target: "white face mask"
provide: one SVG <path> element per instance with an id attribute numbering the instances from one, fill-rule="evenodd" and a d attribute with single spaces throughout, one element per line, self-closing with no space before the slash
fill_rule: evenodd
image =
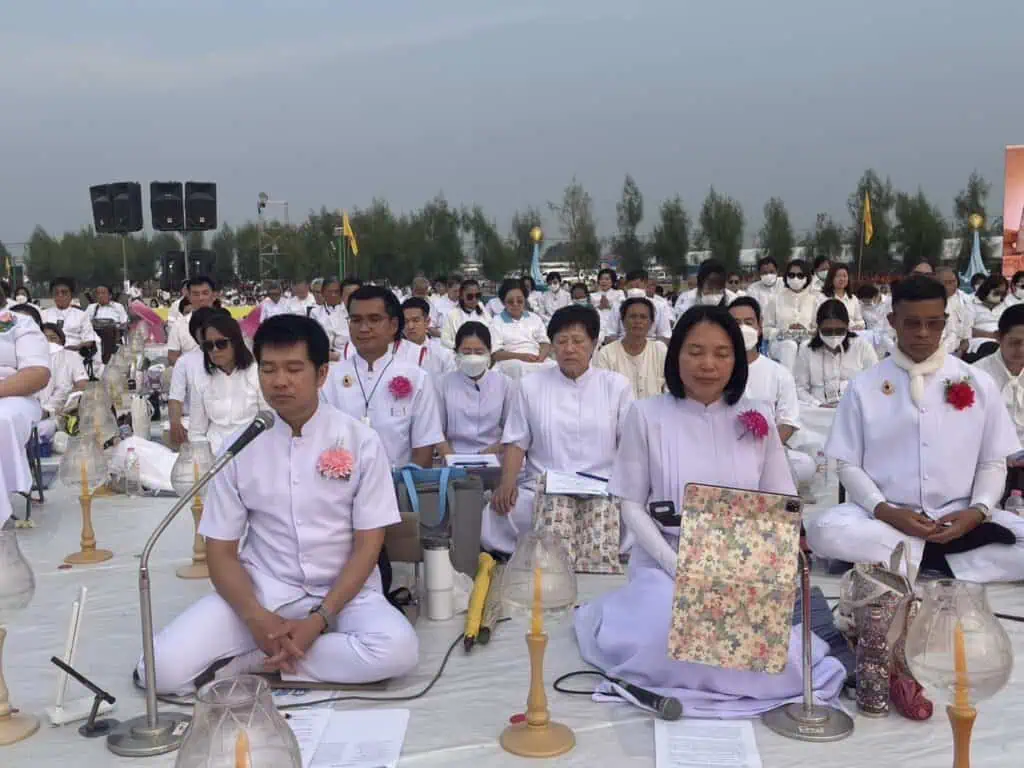
<path id="1" fill-rule="evenodd" d="M 745 349 L 749 352 L 755 348 L 759 342 L 759 335 L 756 329 L 749 325 L 743 324 L 740 327 L 744 342 Z"/>
<path id="2" fill-rule="evenodd" d="M 26 304 L 28 300 L 26 296 L 22 295 L 19 295 L 14 298 L 14 304 Z"/>
<path id="3" fill-rule="evenodd" d="M 58 353 L 58 352 L 64 348 L 58 344 L 53 342 L 49 342 L 49 351 L 51 355 Z"/>
<path id="4" fill-rule="evenodd" d="M 765 286 L 769 288 L 773 287 L 777 284 L 778 277 L 777 273 L 765 273 L 761 278 L 761 283 Z"/>
<path id="5" fill-rule="evenodd" d="M 798 292 L 804 289 L 807 283 L 806 277 L 800 277 L 798 278 L 789 278 L 787 283 L 789 288 L 794 291 Z"/>
<path id="6" fill-rule="evenodd" d="M 460 371 L 465 375 L 471 378 L 477 378 L 487 371 L 490 365 L 490 355 L 471 355 L 457 354 L 457 364 Z"/>
<path id="7" fill-rule="evenodd" d="M 828 270 L 821 270 L 816 273 L 816 277 L 822 282 L 826 279 L 828 274 Z"/>
<path id="8" fill-rule="evenodd" d="M 724 299 L 724 294 L 720 293 L 716 293 L 714 294 L 702 294 L 701 296 L 700 303 L 704 305 L 718 305 Z"/>
<path id="9" fill-rule="evenodd" d="M 647 296 L 645 290 L 640 288 L 635 288 L 627 290 L 627 298 L 646 298 Z"/>
<path id="10" fill-rule="evenodd" d="M 839 349 L 842 345 L 846 338 L 845 332 L 837 335 L 833 335 L 819 334 L 822 341 L 828 348 L 834 351 Z"/>

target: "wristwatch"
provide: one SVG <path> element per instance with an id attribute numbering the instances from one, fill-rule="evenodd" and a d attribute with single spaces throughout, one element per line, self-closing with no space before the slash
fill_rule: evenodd
<path id="1" fill-rule="evenodd" d="M 326 634 L 329 630 L 334 618 L 324 606 L 323 604 L 319 604 L 310 611 L 310 616 L 317 615 L 324 620 L 324 626 L 320 634 Z"/>

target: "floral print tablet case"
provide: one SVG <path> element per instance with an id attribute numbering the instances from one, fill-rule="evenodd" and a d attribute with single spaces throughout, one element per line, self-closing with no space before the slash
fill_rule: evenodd
<path id="1" fill-rule="evenodd" d="M 689 483 L 684 492 L 668 654 L 673 659 L 722 668 L 780 674 L 786 665 L 797 583 L 801 513 L 801 502 L 797 497 Z"/>

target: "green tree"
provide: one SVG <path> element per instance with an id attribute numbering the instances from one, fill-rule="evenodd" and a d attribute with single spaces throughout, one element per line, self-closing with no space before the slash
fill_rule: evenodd
<path id="1" fill-rule="evenodd" d="M 990 223 L 987 214 L 987 200 L 992 186 L 975 170 L 969 177 L 966 187 L 954 197 L 954 215 L 952 224 L 953 236 L 959 239 L 957 266 L 958 271 L 962 271 L 968 264 L 973 244 L 973 231 L 970 226 L 969 220 L 972 214 L 980 214 L 983 219 L 982 237 L 980 239 L 980 247 L 983 260 L 987 263 L 994 256 L 985 235 L 985 229 Z M 997 235 L 1002 236 L 1002 223 L 1000 218 Z"/>
<path id="2" fill-rule="evenodd" d="M 442 194 L 439 194 L 411 216 L 407 238 L 411 250 L 413 273 L 417 268 L 427 274 L 452 274 L 458 272 L 465 259 L 461 233 L 461 217 L 459 211 L 451 206 Z M 414 276 L 409 273 L 407 282 Z"/>
<path id="3" fill-rule="evenodd" d="M 759 236 L 761 255 L 773 258 L 780 267 L 788 262 L 792 257 L 792 251 L 795 244 L 795 240 L 787 209 L 783 201 L 779 198 L 773 197 L 764 205 L 763 216 L 764 220 Z"/>
<path id="4" fill-rule="evenodd" d="M 809 261 L 820 255 L 826 256 L 831 260 L 838 259 L 842 253 L 843 242 L 845 235 L 843 230 L 827 213 L 817 213 L 815 227 L 805 235 L 800 244 L 805 250 L 804 257 Z M 780 269 L 784 263 L 780 262 Z"/>
<path id="5" fill-rule="evenodd" d="M 483 275 L 489 279 L 498 282 L 517 268 L 516 255 L 511 245 L 502 240 L 493 221 L 487 218 L 481 206 L 478 205 L 462 212 L 462 223 L 471 240 L 471 253 L 474 261 L 478 264 Z"/>
<path id="6" fill-rule="evenodd" d="M 737 200 L 718 194 L 712 186 L 704 202 L 699 216 L 700 228 L 699 241 L 703 248 L 711 252 L 711 257 L 720 262 L 729 270 L 738 270 L 740 253 L 742 246 L 744 219 L 742 208 Z"/>
<path id="7" fill-rule="evenodd" d="M 654 229 L 652 240 L 652 250 L 656 261 L 675 277 L 686 277 L 688 268 L 687 257 L 690 247 L 690 219 L 680 197 L 678 196 L 664 202 L 660 209 L 660 220 Z"/>
<path id="8" fill-rule="evenodd" d="M 13 274 L 13 258 L 6 246 L 0 240 L 0 278 L 9 279 Z"/>
<path id="9" fill-rule="evenodd" d="M 534 226 L 541 226 L 542 216 L 539 210 L 533 207 L 529 207 L 522 211 L 516 211 L 513 216 L 508 240 L 508 244 L 513 254 L 514 262 L 514 268 L 527 275 L 532 264 L 533 242 L 530 233 Z"/>
<path id="10" fill-rule="evenodd" d="M 858 273 L 862 264 L 863 271 L 867 273 L 891 272 L 893 265 L 890 250 L 892 239 L 891 216 L 896 197 L 891 182 L 888 178 L 883 181 L 874 170 L 869 169 L 861 177 L 854 192 L 848 198 L 847 205 L 856 235 L 855 244 L 858 249 Z M 869 194 L 873 229 L 873 236 L 870 244 L 863 244 L 861 259 L 861 248 L 864 234 L 863 221 L 863 213 L 865 194 Z"/>
<path id="11" fill-rule="evenodd" d="M 214 264 L 212 277 L 216 280 L 219 285 L 225 285 L 233 282 L 236 278 L 235 262 L 238 251 L 238 240 L 235 232 L 230 225 L 225 223 L 213 236 L 211 240 L 211 249 L 214 254 Z"/>
<path id="12" fill-rule="evenodd" d="M 596 233 L 596 222 L 594 218 L 592 199 L 574 176 L 572 182 L 565 188 L 561 203 L 549 203 L 550 210 L 556 215 L 565 243 L 568 258 L 576 270 L 587 271 L 594 269 L 598 265 L 600 258 L 600 242 Z"/>
<path id="13" fill-rule="evenodd" d="M 934 265 L 940 260 L 948 230 L 946 223 L 939 209 L 928 200 L 920 188 L 915 195 L 898 193 L 894 207 L 896 225 L 893 231 L 893 236 L 897 244 L 897 251 L 901 256 L 904 268 L 908 269 L 921 260 L 927 260 Z"/>
<path id="14" fill-rule="evenodd" d="M 646 248 L 637 235 L 637 229 L 644 215 L 643 197 L 634 179 L 627 173 L 624 183 L 620 200 L 616 207 L 617 216 L 618 234 L 613 243 L 622 271 L 627 273 L 631 271 L 645 268 L 648 254 Z"/>

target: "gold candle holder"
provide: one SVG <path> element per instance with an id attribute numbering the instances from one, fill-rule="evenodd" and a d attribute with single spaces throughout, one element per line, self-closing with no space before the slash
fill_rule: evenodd
<path id="1" fill-rule="evenodd" d="M 8 689 L 3 676 L 3 649 L 6 637 L 6 630 L 0 627 L 0 747 L 16 743 L 33 735 L 39 728 L 39 718 L 18 712 L 10 706 Z"/>
<path id="2" fill-rule="evenodd" d="M 82 517 L 82 528 L 80 538 L 80 550 L 67 556 L 63 561 L 68 565 L 87 565 L 96 564 L 107 561 L 113 557 L 113 551 L 102 549 L 97 549 L 95 532 L 93 527 L 91 510 L 92 496 L 89 492 L 88 471 L 86 463 L 82 460 L 80 466 L 81 494 L 79 498 Z"/>
<path id="3" fill-rule="evenodd" d="M 572 730 L 563 724 L 551 721 L 545 692 L 543 666 L 548 637 L 545 633 L 531 633 L 525 635 L 530 659 L 530 684 L 525 721 L 511 724 L 505 728 L 500 737 L 501 746 L 507 751 L 518 756 L 533 758 L 549 758 L 564 754 L 575 747 L 575 738 Z"/>
<path id="4" fill-rule="evenodd" d="M 203 509 L 202 499 L 197 495 L 194 499 L 191 506 L 194 523 L 194 538 L 192 564 L 178 568 L 176 574 L 180 579 L 209 579 L 209 570 L 207 561 L 205 537 L 199 534 L 199 530 Z"/>
<path id="5" fill-rule="evenodd" d="M 970 768 L 970 747 L 972 731 L 977 714 L 977 710 L 971 706 L 965 706 L 949 705 L 946 710 L 952 728 L 954 749 L 954 759 L 953 768 Z"/>

